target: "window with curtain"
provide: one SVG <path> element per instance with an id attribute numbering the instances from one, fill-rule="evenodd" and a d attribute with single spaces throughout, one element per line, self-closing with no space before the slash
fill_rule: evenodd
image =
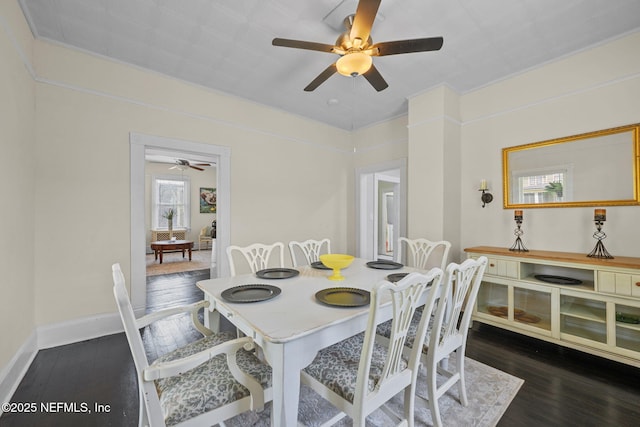
<path id="1" fill-rule="evenodd" d="M 179 176 L 153 176 L 152 181 L 152 229 L 168 229 L 168 221 L 164 216 L 169 209 L 173 208 L 174 212 L 173 223 L 173 228 L 190 228 L 190 182 L 189 177 Z"/>

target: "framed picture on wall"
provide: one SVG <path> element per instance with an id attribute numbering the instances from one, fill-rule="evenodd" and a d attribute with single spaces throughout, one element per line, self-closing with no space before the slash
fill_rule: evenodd
<path id="1" fill-rule="evenodd" d="M 200 213 L 216 213 L 217 200 L 216 193 L 216 188 L 210 188 L 200 187 Z"/>

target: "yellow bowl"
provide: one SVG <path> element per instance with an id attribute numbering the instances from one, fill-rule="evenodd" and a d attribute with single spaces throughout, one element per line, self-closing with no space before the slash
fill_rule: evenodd
<path id="1" fill-rule="evenodd" d="M 344 280 L 344 276 L 340 275 L 340 270 L 349 266 L 354 260 L 354 256 L 345 254 L 324 254 L 319 257 L 321 262 L 326 266 L 333 269 L 333 275 L 329 276 L 329 280 L 339 281 L 340 280 Z"/>

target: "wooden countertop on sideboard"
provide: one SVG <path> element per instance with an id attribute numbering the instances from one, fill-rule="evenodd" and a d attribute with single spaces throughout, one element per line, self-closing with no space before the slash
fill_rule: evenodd
<path id="1" fill-rule="evenodd" d="M 583 253 L 576 253 L 553 251 L 531 250 L 527 252 L 516 251 L 512 251 L 507 248 L 484 246 L 464 248 L 464 252 L 478 253 L 492 255 L 544 260 L 549 260 L 561 262 L 566 262 L 595 265 L 612 267 L 613 268 L 625 268 L 640 269 L 640 258 L 634 257 L 630 257 L 616 256 L 612 259 L 608 259 L 589 257 Z"/>

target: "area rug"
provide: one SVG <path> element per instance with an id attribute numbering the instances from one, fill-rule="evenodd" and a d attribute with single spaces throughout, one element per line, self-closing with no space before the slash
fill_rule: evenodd
<path id="1" fill-rule="evenodd" d="M 192 253 L 192 259 L 190 262 L 186 253 L 183 259 L 181 251 L 164 253 L 163 256 L 163 263 L 161 264 L 155 258 L 153 254 L 146 254 L 146 276 L 152 276 L 169 274 L 186 271 L 191 271 L 211 268 L 211 250 L 194 250 Z"/>
<path id="2" fill-rule="evenodd" d="M 464 407 L 459 403 L 457 386 L 453 387 L 438 400 L 443 425 L 454 427 L 465 426 L 487 427 L 496 425 L 525 381 L 466 357 L 465 368 L 469 406 Z M 299 409 L 299 421 L 310 427 L 319 426 L 338 412 L 335 408 L 306 386 L 301 387 L 301 401 Z M 265 427 L 270 426 L 270 404 L 267 404 L 261 413 L 249 412 L 236 417 L 225 423 L 229 426 L 240 427 L 250 426 Z M 416 399 L 415 426 L 433 426 L 430 411 L 422 401 Z M 378 409 L 367 418 L 366 427 L 384 427 L 396 425 L 392 419 Z M 392 399 L 389 406 L 394 412 L 401 414 L 403 398 L 402 393 Z M 418 393 L 425 396 L 426 378 L 424 370 L 418 376 Z M 351 418 L 345 417 L 336 426 L 344 427 L 351 426 Z"/>

